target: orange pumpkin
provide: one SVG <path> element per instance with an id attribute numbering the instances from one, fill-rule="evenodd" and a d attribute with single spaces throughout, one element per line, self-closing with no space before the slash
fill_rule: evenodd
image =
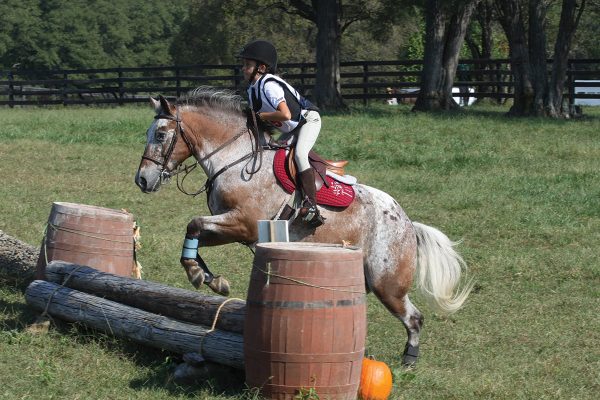
<path id="1" fill-rule="evenodd" d="M 392 390 L 392 375 L 388 366 L 383 362 L 374 360 L 372 356 L 368 358 L 364 358 L 362 364 L 361 378 L 358 395 L 360 400 L 387 400 Z"/>

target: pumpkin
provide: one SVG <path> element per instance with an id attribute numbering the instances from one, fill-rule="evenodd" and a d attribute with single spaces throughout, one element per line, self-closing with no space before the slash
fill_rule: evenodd
<path id="1" fill-rule="evenodd" d="M 388 366 L 383 362 L 377 361 L 371 356 L 368 358 L 363 358 L 360 384 L 358 393 L 359 399 L 366 400 L 387 400 L 392 390 L 392 375 Z"/>

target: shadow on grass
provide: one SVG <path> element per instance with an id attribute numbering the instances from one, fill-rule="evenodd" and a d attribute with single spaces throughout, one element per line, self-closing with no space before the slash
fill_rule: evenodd
<path id="1" fill-rule="evenodd" d="M 63 323 L 58 328 L 61 333 L 72 337 L 80 344 L 93 343 L 100 344 L 106 351 L 116 354 L 133 362 L 143 370 L 146 371 L 144 376 L 138 377 L 130 381 L 129 387 L 137 391 L 148 390 L 166 391 L 173 395 L 192 397 L 198 397 L 199 394 L 224 395 L 238 398 L 245 390 L 245 376 L 243 371 L 217 364 L 210 364 L 214 373 L 207 375 L 206 379 L 192 381 L 186 384 L 174 381 L 174 373 L 177 366 L 183 362 L 182 356 L 168 351 L 145 346 L 126 338 L 118 338 L 77 323 L 71 324 Z"/>
<path id="2" fill-rule="evenodd" d="M 10 331 L 11 330 L 22 330 L 36 319 L 38 313 L 27 306 L 24 299 L 24 292 L 27 286 L 27 283 L 21 281 L 15 282 L 4 279 L 0 279 L 0 283 L 8 296 L 0 297 L 0 310 L 3 310 L 3 314 L 9 317 L 0 322 L 0 330 Z M 15 298 L 14 302 L 11 298 Z"/>
<path id="3" fill-rule="evenodd" d="M 512 116 L 508 114 L 509 108 L 505 105 L 497 105 L 485 103 L 467 107 L 463 107 L 451 110 L 426 112 L 427 115 L 437 119 L 457 118 L 484 118 L 490 120 L 501 122 L 505 122 L 509 120 L 526 120 L 565 123 L 581 121 L 600 120 L 600 114 L 596 110 L 584 109 L 583 115 L 570 119 L 528 116 L 524 117 L 520 116 Z M 396 114 L 410 115 L 425 114 L 425 112 L 412 112 L 412 105 L 406 105 L 404 104 L 391 106 L 383 104 L 375 104 L 366 107 L 362 106 L 354 105 L 345 110 L 335 111 L 328 111 L 323 114 L 327 116 L 342 116 L 361 115 L 376 118 L 383 118 L 390 117 Z"/>

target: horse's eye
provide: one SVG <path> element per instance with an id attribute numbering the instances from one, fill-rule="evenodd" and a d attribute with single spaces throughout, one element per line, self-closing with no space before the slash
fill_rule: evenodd
<path id="1" fill-rule="evenodd" d="M 156 139 L 161 142 L 164 142 L 166 139 L 166 132 L 162 131 L 157 131 L 156 134 Z"/>

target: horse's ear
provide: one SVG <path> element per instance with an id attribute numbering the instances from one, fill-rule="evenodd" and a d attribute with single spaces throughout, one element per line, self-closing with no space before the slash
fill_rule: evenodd
<path id="1" fill-rule="evenodd" d="M 175 107 L 169 103 L 167 99 L 163 96 L 159 94 L 159 98 L 160 104 L 162 108 L 162 112 L 169 115 L 174 116 L 176 111 Z"/>
<path id="2" fill-rule="evenodd" d="M 160 112 L 161 106 L 160 101 L 157 100 L 152 97 L 150 97 L 150 101 L 151 105 L 154 109 L 156 113 L 156 114 L 160 114 Z"/>

